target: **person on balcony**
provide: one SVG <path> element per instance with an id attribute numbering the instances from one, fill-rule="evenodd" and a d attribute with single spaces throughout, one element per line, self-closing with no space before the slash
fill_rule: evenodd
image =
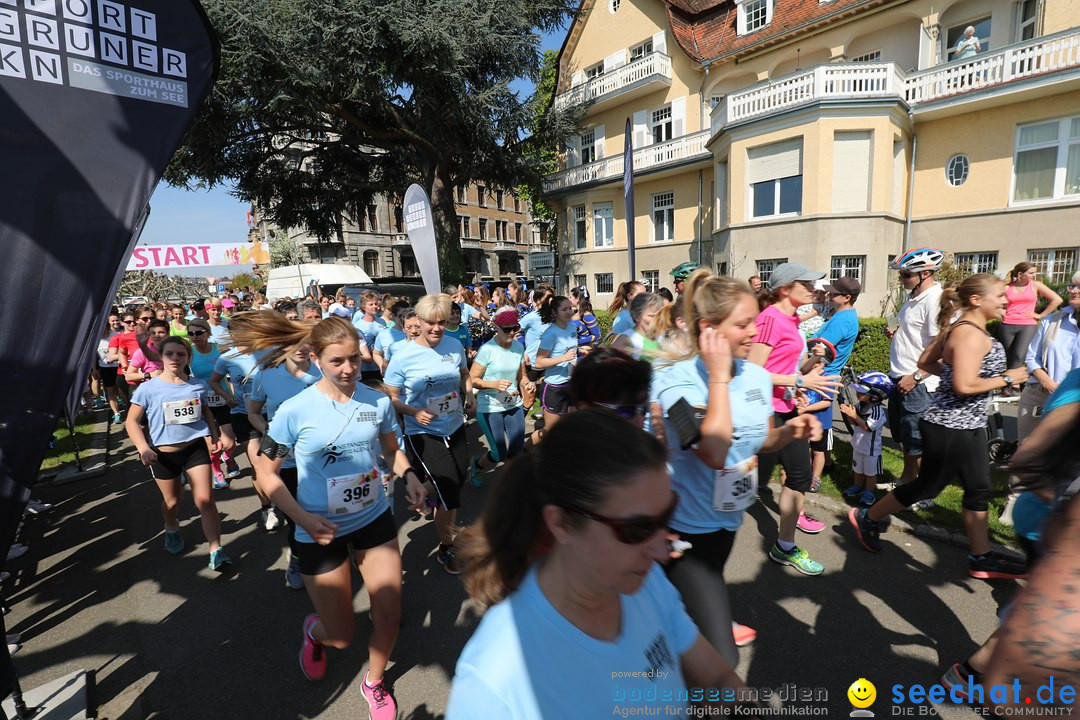
<path id="1" fill-rule="evenodd" d="M 973 26 L 966 27 L 963 35 L 958 41 L 954 52 L 956 60 L 966 59 L 974 56 L 979 52 L 980 46 L 980 41 L 975 35 L 975 30 Z"/>

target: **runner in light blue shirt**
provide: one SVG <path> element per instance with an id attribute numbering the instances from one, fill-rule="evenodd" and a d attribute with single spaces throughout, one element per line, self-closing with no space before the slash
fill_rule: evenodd
<path id="1" fill-rule="evenodd" d="M 378 311 L 380 300 L 379 296 L 373 293 L 364 293 L 360 299 L 359 312 L 353 313 L 352 322 L 365 346 L 361 351 L 362 355 L 367 354 L 361 370 L 364 379 L 379 377 L 380 369 L 372 356 L 378 334 L 386 329 L 384 324 L 379 322 Z"/>
<path id="2" fill-rule="evenodd" d="M 505 308 L 494 315 L 493 322 L 497 329 L 495 337 L 480 347 L 470 371 L 474 387 L 479 388 L 477 395 L 478 412 L 477 420 L 486 436 L 491 449 L 486 460 L 473 468 L 474 483 L 479 480 L 479 471 L 486 470 L 491 463 L 502 462 L 524 450 L 525 411 L 522 405 L 522 389 L 536 388 L 525 377 L 523 347 L 513 340 L 518 328 L 518 319 L 515 309 Z"/>

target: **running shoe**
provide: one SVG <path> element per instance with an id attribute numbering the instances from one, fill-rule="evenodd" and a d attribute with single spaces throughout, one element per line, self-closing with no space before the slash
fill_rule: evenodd
<path id="1" fill-rule="evenodd" d="M 874 491 L 868 489 L 863 491 L 860 498 L 860 503 L 864 506 L 868 507 L 874 504 L 876 500 L 876 496 Z"/>
<path id="2" fill-rule="evenodd" d="M 912 506 L 912 509 L 917 509 L 926 510 L 935 506 L 935 499 L 930 498 L 922 500 L 918 501 Z"/>
<path id="3" fill-rule="evenodd" d="M 289 562 L 286 574 L 286 586 L 291 589 L 296 590 L 300 590 L 304 589 L 304 585 L 302 575 L 299 566 L 299 559 L 290 550 Z"/>
<path id="4" fill-rule="evenodd" d="M 470 473 L 469 477 L 471 483 L 474 487 L 479 488 L 483 486 L 483 481 L 479 464 L 480 460 L 478 456 L 475 456 L 470 459 Z"/>
<path id="5" fill-rule="evenodd" d="M 209 568 L 214 571 L 221 571 L 225 565 L 231 565 L 232 563 L 230 558 L 228 557 L 223 548 L 219 547 L 210 553 Z"/>
<path id="6" fill-rule="evenodd" d="M 21 648 L 21 644 L 15 643 L 7 643 L 7 648 L 9 655 L 13 656 L 18 653 Z"/>
<path id="7" fill-rule="evenodd" d="M 733 621 L 732 628 L 734 643 L 737 647 L 743 647 L 752 643 L 756 638 L 756 630 Z"/>
<path id="8" fill-rule="evenodd" d="M 261 511 L 258 527 L 267 532 L 272 532 L 281 526 L 281 522 L 280 518 L 273 510 L 273 506 L 266 506 Z"/>
<path id="9" fill-rule="evenodd" d="M 397 707 L 395 701 L 385 684 L 385 678 L 373 686 L 369 686 L 366 673 L 362 685 L 362 692 L 369 705 L 369 715 L 371 720 L 395 720 Z"/>
<path id="10" fill-rule="evenodd" d="M 868 509 L 854 507 L 849 510 L 848 517 L 849 521 L 855 529 L 857 537 L 861 545 L 870 552 L 879 553 L 882 549 L 882 544 L 880 540 L 880 533 L 887 527 L 887 523 L 879 523 L 869 518 Z"/>
<path id="11" fill-rule="evenodd" d="M 801 512 L 797 520 L 797 528 L 801 531 L 808 534 L 816 534 L 821 532 L 825 527 L 825 523 L 822 522 L 805 512 Z"/>
<path id="12" fill-rule="evenodd" d="M 303 644 L 300 652 L 299 659 L 302 672 L 307 679 L 314 682 L 322 679 L 325 675 L 327 662 L 326 660 L 324 646 L 316 641 L 311 635 L 311 631 L 318 620 L 317 614 L 311 614 L 306 617 L 303 626 Z"/>
<path id="13" fill-rule="evenodd" d="M 27 553 L 29 549 L 28 546 L 17 543 L 11 545 L 8 551 L 6 559 L 10 561 L 21 557 Z"/>
<path id="14" fill-rule="evenodd" d="M 0 571 L 0 583 L 5 582 L 11 577 L 10 573 L 6 571 Z"/>
<path id="15" fill-rule="evenodd" d="M 956 696 L 960 698 L 961 702 L 967 702 L 969 695 L 968 690 L 969 684 L 978 685 L 982 685 L 982 678 L 980 674 L 971 675 L 969 680 L 969 675 L 960 663 L 954 663 L 946 672 L 942 677 L 942 685 L 949 692 L 948 697 L 952 699 L 954 686 L 956 689 Z"/>
<path id="16" fill-rule="evenodd" d="M 449 574 L 455 575 L 459 575 L 462 571 L 457 564 L 454 545 L 448 546 L 440 546 L 436 556 L 437 560 Z"/>
<path id="17" fill-rule="evenodd" d="M 171 554 L 175 555 L 183 552 L 185 545 L 183 538 L 179 530 L 175 531 L 171 531 L 165 530 L 165 549 Z"/>
<path id="18" fill-rule="evenodd" d="M 112 415 L 111 419 L 111 423 L 115 425 L 119 425 L 124 423 L 124 419 L 121 413 L 117 412 Z"/>
<path id="19" fill-rule="evenodd" d="M 862 489 L 859 485 L 853 484 L 843 491 L 844 497 L 853 498 L 858 496 L 862 493 Z"/>
<path id="20" fill-rule="evenodd" d="M 769 551 L 769 558 L 775 562 L 793 567 L 802 574 L 813 576 L 821 574 L 824 569 L 822 565 L 810 559 L 807 551 L 796 546 L 789 551 L 782 550 L 778 544 L 774 544 Z"/>
<path id="21" fill-rule="evenodd" d="M 282 511 L 275 506 L 271 505 L 268 512 L 266 527 L 267 530 L 272 532 L 286 525 L 286 517 Z"/>
<path id="22" fill-rule="evenodd" d="M 1022 563 L 1016 562 L 992 552 L 978 557 L 969 555 L 968 559 L 970 576 L 977 579 L 1022 579 L 1027 577 L 1027 567 Z"/>
<path id="23" fill-rule="evenodd" d="M 218 490 L 229 488 L 229 483 L 223 473 L 219 471 L 214 471 L 212 485 L 213 489 Z"/>
<path id="24" fill-rule="evenodd" d="M 811 485 L 810 490 L 811 493 L 818 493 L 820 489 L 822 481 L 820 477 L 812 477 Z"/>
<path id="25" fill-rule="evenodd" d="M 52 510 L 53 506 L 52 504 L 30 499 L 27 504 L 26 511 L 31 514 L 40 514 Z"/>
<path id="26" fill-rule="evenodd" d="M 226 461 L 226 478 L 232 479 L 240 476 L 241 470 L 237 463 L 234 459 L 231 458 Z"/>

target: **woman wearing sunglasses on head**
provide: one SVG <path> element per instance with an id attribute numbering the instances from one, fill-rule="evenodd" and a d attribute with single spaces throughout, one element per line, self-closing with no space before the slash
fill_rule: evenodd
<path id="1" fill-rule="evenodd" d="M 644 428 L 648 408 L 650 384 L 654 373 L 648 361 L 633 358 L 623 351 L 610 347 L 600 347 L 593 351 L 579 362 L 569 384 L 571 399 L 576 410 L 592 407 L 603 407 L 631 422 L 638 428 Z"/>
<path id="2" fill-rule="evenodd" d="M 588 409 L 568 414 L 534 451 L 515 459 L 494 491 L 482 520 L 463 533 L 462 546 L 466 586 L 473 599 L 491 607 L 459 657 L 447 712 L 447 720 L 489 717 L 521 719 L 606 717 L 612 714 L 613 698 L 652 693 L 669 708 L 659 714 L 684 716 L 689 703 L 675 699 L 690 687 L 743 689 L 743 684 L 732 668 L 702 636 L 686 612 L 678 595 L 657 564 L 668 558 L 667 525 L 680 499 L 672 490 L 665 464 L 665 451 L 660 442 L 604 409 Z M 622 668 L 651 674 L 613 679 L 613 672 Z M 618 448 L 618 452 L 596 453 L 595 447 Z"/>
<path id="3" fill-rule="evenodd" d="M 523 346 L 514 339 L 520 328 L 516 310 L 512 308 L 503 308 L 494 315 L 494 324 L 497 330 L 495 337 L 480 347 L 470 371 L 473 387 L 478 389 L 477 398 L 478 409 L 477 419 L 487 439 L 490 450 L 479 462 L 479 470 L 485 470 L 522 452 L 524 448 L 525 412 L 522 403 L 522 390 L 536 387 L 525 376 Z M 475 484 L 477 467 L 474 462 L 473 475 Z"/>
<path id="4" fill-rule="evenodd" d="M 691 548 L 667 567 L 668 576 L 681 594 L 691 616 L 714 647 L 734 666 L 739 656 L 735 646 L 749 644 L 757 633 L 733 622 L 723 572 L 746 509 L 755 501 L 758 480 L 757 455 L 761 452 L 775 452 L 797 439 L 820 437 L 820 425 L 812 415 L 797 416 L 773 428 L 772 381 L 767 370 L 746 360 L 757 338 L 758 300 L 747 284 L 734 278 L 713 276 L 708 270 L 697 270 L 686 280 L 682 297 L 688 352 L 672 356 L 679 360 L 657 375 L 651 394 L 663 415 L 673 482 L 682 499 L 669 525 Z"/>
<path id="5" fill-rule="evenodd" d="M 192 343 L 192 355 L 189 367 L 192 376 L 206 384 L 208 396 L 208 405 L 223 436 L 229 438 L 231 446 L 235 446 L 236 441 L 231 422 L 231 416 L 227 400 L 224 396 L 215 392 L 210 383 L 215 364 L 220 356 L 220 352 L 216 344 L 210 341 L 211 329 L 207 321 L 196 318 L 187 322 L 186 331 Z M 230 459 L 227 453 L 211 453 L 211 461 L 214 489 L 222 489 L 228 486 L 221 464 L 223 458 L 228 463 Z M 233 460 L 233 466 L 238 470 Z"/>

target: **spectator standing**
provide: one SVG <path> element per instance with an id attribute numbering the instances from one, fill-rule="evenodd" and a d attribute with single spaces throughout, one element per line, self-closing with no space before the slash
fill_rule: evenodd
<path id="1" fill-rule="evenodd" d="M 1010 281 L 1006 287 L 1007 309 L 1002 321 L 1001 332 L 1002 343 L 1006 350 L 1008 367 L 1016 367 L 1024 361 L 1029 346 L 1039 323 L 1043 318 L 1052 314 L 1062 303 L 1062 298 L 1050 288 L 1037 280 L 1037 267 L 1031 263 L 1019 262 L 1010 273 Z M 1037 313 L 1035 309 L 1039 297 L 1045 298 L 1049 303 L 1041 313 Z"/>

